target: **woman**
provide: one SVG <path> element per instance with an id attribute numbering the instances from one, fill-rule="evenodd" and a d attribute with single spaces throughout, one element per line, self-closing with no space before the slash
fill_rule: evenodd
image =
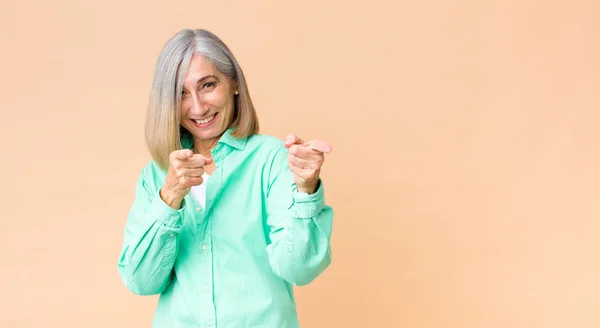
<path id="1" fill-rule="evenodd" d="M 258 123 L 243 72 L 230 50 L 218 37 L 205 30 L 182 30 L 170 39 L 163 48 L 156 65 L 146 125 L 146 140 L 153 160 L 142 169 L 136 188 L 136 195 L 126 222 L 123 245 L 118 266 L 121 277 L 129 290 L 138 295 L 160 294 L 152 327 L 255 327 L 299 327 L 292 286 L 307 285 L 326 269 L 331 262 L 330 239 L 333 211 L 324 201 L 324 187 L 319 175 L 324 156 L 332 148 L 323 141 L 305 142 L 292 134 L 282 141 L 270 136 L 258 134 Z"/>

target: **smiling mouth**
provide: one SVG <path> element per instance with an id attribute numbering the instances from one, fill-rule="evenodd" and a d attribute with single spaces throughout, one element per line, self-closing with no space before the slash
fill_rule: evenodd
<path id="1" fill-rule="evenodd" d="M 205 126 L 212 122 L 218 113 L 216 113 L 204 119 L 192 119 L 192 121 L 198 125 L 203 126 Z"/>

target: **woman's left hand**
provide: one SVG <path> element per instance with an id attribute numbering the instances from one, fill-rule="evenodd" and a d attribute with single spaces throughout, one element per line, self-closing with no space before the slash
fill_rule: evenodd
<path id="1" fill-rule="evenodd" d="M 286 138 L 284 142 L 284 147 L 289 148 L 288 161 L 289 166 L 294 176 L 294 181 L 298 188 L 298 191 L 310 194 L 315 193 L 318 186 L 321 167 L 324 161 L 324 154 L 332 152 L 332 147 L 324 141 L 316 140 L 305 143 L 302 139 L 290 133 Z"/>

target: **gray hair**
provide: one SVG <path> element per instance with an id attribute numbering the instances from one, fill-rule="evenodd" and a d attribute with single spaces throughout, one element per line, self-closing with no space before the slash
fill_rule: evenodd
<path id="1" fill-rule="evenodd" d="M 209 31 L 201 29 L 185 29 L 180 31 L 167 41 L 160 53 L 154 71 L 154 76 L 146 120 L 146 142 L 152 157 L 162 169 L 168 168 L 168 159 L 171 152 L 182 148 L 181 143 L 180 111 L 181 95 L 183 88 L 183 81 L 194 53 L 199 53 L 209 60 L 217 69 L 229 79 L 237 84 L 239 95 L 235 97 L 235 105 L 233 118 L 230 127 L 234 127 L 233 136 L 239 138 L 244 138 L 258 133 L 259 127 L 257 115 L 250 96 L 244 74 L 234 55 L 221 39 Z"/>

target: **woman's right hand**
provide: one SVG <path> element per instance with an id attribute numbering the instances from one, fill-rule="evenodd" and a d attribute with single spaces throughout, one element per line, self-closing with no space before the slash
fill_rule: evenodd
<path id="1" fill-rule="evenodd" d="M 212 163 L 214 159 L 205 157 L 199 154 L 194 154 L 192 150 L 187 149 L 173 151 L 169 157 L 169 167 L 165 181 L 160 191 L 160 196 L 165 203 L 176 210 L 180 209 L 182 200 L 189 192 L 192 186 L 200 185 L 203 181 L 202 176 L 204 173 L 204 166 Z"/>

